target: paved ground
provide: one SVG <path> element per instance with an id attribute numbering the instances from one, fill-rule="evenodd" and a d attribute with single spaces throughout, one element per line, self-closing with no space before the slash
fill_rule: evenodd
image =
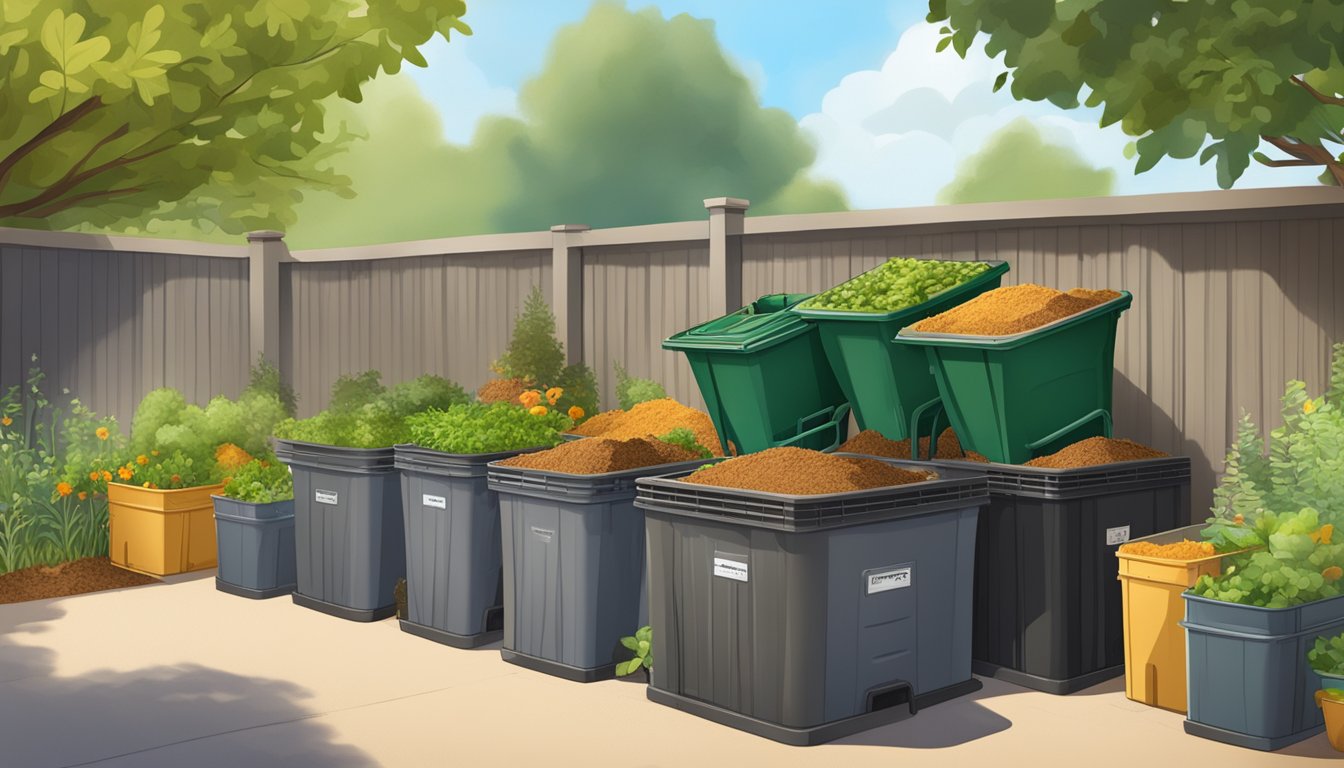
<path id="1" fill-rule="evenodd" d="M 792 749 L 647 702 L 642 685 L 617 681 L 582 686 L 502 663 L 495 646 L 471 652 L 447 648 L 400 632 L 394 620 L 361 626 L 299 608 L 283 598 L 256 603 L 214 591 L 212 571 L 146 587 L 0 607 L 0 767 L 95 766 L 110 768 L 281 766 L 294 767 L 539 765 L 636 766 L 902 766 L 1155 766 L 1299 766 L 1337 758 L 1322 735 L 1271 756 L 1184 735 L 1180 716 L 1129 702 L 1118 680 L 1069 697 L 1055 697 L 988 680 L 980 693 L 925 710 L 915 718 L 823 746 Z"/>

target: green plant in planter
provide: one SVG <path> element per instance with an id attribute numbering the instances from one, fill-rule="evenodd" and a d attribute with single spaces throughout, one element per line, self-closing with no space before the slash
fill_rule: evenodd
<path id="1" fill-rule="evenodd" d="M 505 352 L 490 368 L 503 378 L 521 378 L 543 392 L 554 387 L 562 389 L 564 394 L 553 406 L 565 414 L 576 405 L 583 412 L 575 420 L 580 422 L 598 411 L 599 401 L 596 375 L 589 367 L 581 363 L 565 366 L 564 345 L 555 338 L 555 318 L 540 288 L 534 286 L 525 302 L 523 310 L 518 317 Z"/>
<path id="2" fill-rule="evenodd" d="M 378 371 L 367 371 L 353 376 L 342 376 L 334 383 L 329 407 L 315 416 L 302 420 L 286 419 L 275 426 L 275 435 L 283 439 L 353 448 L 381 448 L 411 441 L 406 421 L 407 416 L 433 408 L 446 409 L 453 405 L 466 403 L 470 398 L 460 386 L 439 376 L 425 375 L 389 388 L 382 387 Z"/>
<path id="3" fill-rule="evenodd" d="M 1211 599 L 1273 609 L 1295 606 L 1344 594 L 1344 545 L 1335 534 L 1333 524 L 1321 524 L 1317 510 L 1305 508 L 1298 512 L 1281 514 L 1263 512 L 1254 523 L 1229 526 L 1219 522 L 1204 531 L 1205 537 L 1216 542 L 1225 540 L 1229 529 L 1240 528 L 1238 543 L 1261 547 L 1258 551 L 1229 557 L 1220 576 L 1202 576 L 1192 589 L 1193 594 Z"/>
<path id="4" fill-rule="evenodd" d="M 615 362 L 614 367 L 617 380 L 616 391 L 619 408 L 623 410 L 627 410 L 640 403 L 669 397 L 662 385 L 651 379 L 632 378 L 621 363 Z"/>
<path id="5" fill-rule="evenodd" d="M 562 442 L 561 433 L 572 427 L 573 421 L 557 411 L 551 410 L 536 414 L 507 403 L 484 404 L 475 403 L 450 406 L 445 410 L 433 409 L 407 417 L 407 423 L 411 442 L 423 448 L 453 454 L 486 454 L 540 447 L 552 447 Z"/>
<path id="6" fill-rule="evenodd" d="M 237 470 L 221 492 L 223 496 L 243 502 L 257 504 L 266 504 L 294 499 L 292 475 L 286 466 L 271 458 L 267 459 L 255 459 Z"/>
<path id="7" fill-rule="evenodd" d="M 663 435 L 658 437 L 659 440 L 685 449 L 695 454 L 697 458 L 706 459 L 712 457 L 712 453 L 697 441 L 695 433 L 690 429 L 683 427 L 678 427 Z"/>
<path id="8" fill-rule="evenodd" d="M 1344 677 L 1344 635 L 1339 635 L 1328 638 L 1318 636 L 1312 649 L 1308 651 L 1308 661 L 1313 670 L 1321 674 L 1337 677 Z"/>
<path id="9" fill-rule="evenodd" d="M 253 396 L 273 396 L 280 402 L 284 415 L 293 418 L 296 414 L 298 397 L 292 387 L 285 383 L 278 368 L 259 354 L 257 363 L 251 369 L 249 383 L 239 399 L 245 400 Z"/>
<path id="10" fill-rule="evenodd" d="M 653 663 L 651 642 L 652 638 L 652 629 L 647 625 L 637 630 L 633 636 L 624 637 L 620 639 L 621 644 L 635 654 L 633 658 L 617 664 L 615 673 L 619 676 L 627 676 L 641 669 L 650 669 Z"/>

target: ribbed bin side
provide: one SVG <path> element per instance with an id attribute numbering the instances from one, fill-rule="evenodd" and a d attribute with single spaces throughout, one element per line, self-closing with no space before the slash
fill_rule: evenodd
<path id="1" fill-rule="evenodd" d="M 483 467 L 476 477 L 451 477 L 403 468 L 401 478 L 406 534 L 408 620 L 413 623 L 462 636 L 485 634 L 489 615 L 502 607 L 502 569 L 500 513 L 497 494 L 489 490 Z"/>
<path id="2" fill-rule="evenodd" d="M 296 585 L 295 528 L 292 500 L 263 505 L 246 503 L 215 496 L 215 516 L 218 552 L 218 579 L 228 584 L 256 592 L 283 591 Z"/>
<path id="3" fill-rule="evenodd" d="M 405 545 L 399 476 L 393 468 L 367 473 L 320 469 L 293 463 L 298 594 L 354 611 L 384 613 L 395 609 L 394 591 L 396 581 L 405 575 Z"/>
<path id="4" fill-rule="evenodd" d="M 633 489 L 628 500 L 572 501 L 552 500 L 506 491 L 499 492 L 502 528 L 505 608 L 504 649 L 591 673 L 590 678 L 611 676 L 615 663 L 630 656 L 619 641 L 643 625 L 644 515 L 633 506 Z"/>
<path id="5" fill-rule="evenodd" d="M 1187 631 L 1188 704 L 1187 732 L 1240 746 L 1264 750 L 1276 750 L 1314 735 L 1324 728 L 1323 716 L 1313 701 L 1320 679 L 1307 662 L 1306 655 L 1317 637 L 1327 637 L 1344 632 L 1344 596 L 1290 608 L 1272 610 L 1210 600 L 1186 592 L 1186 620 L 1180 623 Z"/>
<path id="6" fill-rule="evenodd" d="M 977 509 L 973 507 L 904 519 L 794 534 L 648 509 L 650 620 L 656 634 L 652 687 L 790 728 L 809 728 L 867 713 L 884 704 L 881 694 L 905 682 L 917 696 L 969 681 L 972 568 Z M 878 590 L 870 590 L 870 577 L 876 578 Z"/>

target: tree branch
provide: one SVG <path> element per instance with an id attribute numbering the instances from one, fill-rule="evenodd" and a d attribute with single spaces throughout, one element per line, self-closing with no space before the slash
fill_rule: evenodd
<path id="1" fill-rule="evenodd" d="M 26 142 L 0 161 L 0 192 L 2 192 L 12 170 L 20 161 L 54 137 L 67 130 L 87 115 L 103 107 L 101 97 L 95 96 L 82 102 L 74 108 L 60 115 Z"/>
<path id="2" fill-rule="evenodd" d="M 32 218 L 44 218 L 72 207 L 77 203 L 87 200 L 100 197 L 113 197 L 137 193 L 145 190 L 140 187 L 123 188 L 104 190 L 95 190 L 59 200 L 44 207 L 20 215 Z"/>
<path id="3" fill-rule="evenodd" d="M 1309 166 L 1321 165 L 1314 161 L 1302 159 L 1284 160 L 1267 160 L 1257 160 L 1263 165 L 1270 167 L 1286 167 Z"/>
<path id="4" fill-rule="evenodd" d="M 1316 89 L 1305 81 L 1302 77 L 1295 75 L 1290 77 L 1290 81 L 1301 87 L 1311 94 L 1315 99 L 1323 104 L 1337 106 L 1344 106 L 1344 99 L 1326 94 Z"/>
<path id="5" fill-rule="evenodd" d="M 0 205 L 0 219 L 12 216 L 33 216 L 35 210 L 56 202 L 84 182 L 115 168 L 124 167 L 172 149 L 175 145 L 168 145 L 136 156 L 120 157 L 90 169 L 66 178 L 37 195 L 24 201 L 7 205 Z M 87 199 L 87 194 L 70 199 Z"/>
<path id="6" fill-rule="evenodd" d="M 1319 145 L 1309 144 L 1290 137 L 1279 137 L 1264 136 L 1260 138 L 1302 162 L 1282 161 L 1270 161 L 1287 164 L 1307 166 L 1324 166 L 1329 172 L 1337 185 L 1344 186 L 1344 165 L 1330 151 Z"/>

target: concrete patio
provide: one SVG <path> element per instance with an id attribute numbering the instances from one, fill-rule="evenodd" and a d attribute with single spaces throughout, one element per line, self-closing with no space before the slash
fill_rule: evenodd
<path id="1" fill-rule="evenodd" d="M 1056 697 L 989 680 L 978 694 L 924 710 L 915 718 L 815 748 L 790 748 L 647 702 L 643 685 L 620 681 L 580 685 L 502 663 L 495 646 L 473 651 L 451 649 L 402 633 L 393 619 L 369 625 L 350 623 L 296 607 L 285 598 L 254 602 L 215 591 L 212 571 L 169 579 L 165 584 L 0 607 L 0 767 L 23 768 L 94 765 L 107 768 L 249 766 L 492 766 L 496 765 L 673 766 L 1029 766 L 1085 764 L 1089 766 L 1187 765 L 1269 767 L 1306 765 L 1338 757 L 1322 735 L 1272 755 L 1244 750 L 1184 735 L 1181 716 L 1128 702 L 1119 679 L 1069 697 Z"/>

